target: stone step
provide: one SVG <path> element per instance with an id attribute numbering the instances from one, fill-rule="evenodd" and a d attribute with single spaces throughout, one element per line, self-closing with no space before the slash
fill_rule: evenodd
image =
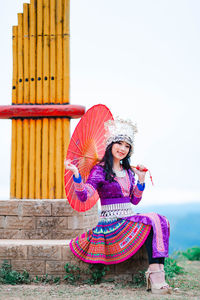
<path id="1" fill-rule="evenodd" d="M 73 210 L 66 199 L 26 199 L 22 200 L 14 199 L 9 200 L 0 200 L 0 239 L 30 239 L 34 240 L 41 239 L 70 239 L 96 226 L 98 220 L 97 205 L 87 212 L 77 212 Z"/>
<path id="2" fill-rule="evenodd" d="M 0 241 L 0 264 L 6 259 L 12 266 L 13 270 L 20 271 L 27 270 L 32 277 L 37 275 L 42 276 L 46 274 L 63 277 L 66 273 L 64 267 L 66 263 L 71 263 L 78 266 L 82 269 L 88 269 L 88 264 L 81 261 L 73 255 L 69 247 L 69 240 L 14 240 L 4 239 Z M 146 250 L 143 246 L 133 257 L 119 264 L 109 266 L 110 269 L 107 276 L 115 279 L 122 279 L 131 280 L 134 274 L 136 274 L 138 271 L 147 267 L 147 257 Z"/>
<path id="3" fill-rule="evenodd" d="M 26 270 L 28 271 L 30 275 L 37 275 L 41 276 L 47 274 L 61 276 L 65 273 L 64 270 L 64 265 L 68 262 L 74 261 L 74 256 L 71 252 L 69 248 L 69 240 L 0 240 L 0 257 L 1 263 L 6 259 L 12 266 L 13 270 L 21 271 Z"/>

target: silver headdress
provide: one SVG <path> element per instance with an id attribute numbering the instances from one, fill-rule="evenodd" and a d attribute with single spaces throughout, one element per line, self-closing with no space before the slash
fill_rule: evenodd
<path id="1" fill-rule="evenodd" d="M 134 124 L 129 120 L 125 120 L 118 118 L 114 119 L 116 120 L 110 120 L 106 122 L 105 121 L 104 127 L 105 125 L 105 131 L 106 147 L 112 143 L 112 142 L 123 141 L 124 141 L 131 145 L 133 150 L 135 132 L 136 134 L 137 132 L 137 128 L 135 124 Z"/>

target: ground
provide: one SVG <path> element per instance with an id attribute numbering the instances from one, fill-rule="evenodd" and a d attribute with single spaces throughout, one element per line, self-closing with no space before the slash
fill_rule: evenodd
<path id="1" fill-rule="evenodd" d="M 101 299 L 105 300 L 132 299 L 140 300 L 145 299 L 163 299 L 161 300 L 170 299 L 172 300 L 177 299 L 200 299 L 200 261 L 191 262 L 189 261 L 185 261 L 178 264 L 184 267 L 185 271 L 184 275 L 179 275 L 170 282 L 173 287 L 173 291 L 172 295 L 165 296 L 153 295 L 145 290 L 145 287 L 137 287 L 130 284 L 103 283 L 98 285 L 84 285 L 76 286 L 64 284 L 56 285 L 44 285 L 40 284 L 22 285 L 15 286 L 7 285 L 0 285 L 0 299 L 7 300 L 29 300 L 70 299 L 84 300 L 89 299 Z"/>

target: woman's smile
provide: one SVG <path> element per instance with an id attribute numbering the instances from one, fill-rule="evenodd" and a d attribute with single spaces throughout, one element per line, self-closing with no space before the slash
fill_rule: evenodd
<path id="1" fill-rule="evenodd" d="M 112 154 L 114 159 L 120 160 L 126 157 L 129 152 L 130 148 L 130 145 L 124 141 L 120 141 L 115 143 L 114 143 L 112 147 Z"/>
<path id="2" fill-rule="evenodd" d="M 118 151 L 119 154 L 123 156 L 126 154 L 124 152 L 120 152 Z"/>

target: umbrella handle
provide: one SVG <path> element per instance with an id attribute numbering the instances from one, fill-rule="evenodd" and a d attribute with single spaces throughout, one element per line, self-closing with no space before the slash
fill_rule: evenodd
<path id="1" fill-rule="evenodd" d="M 130 167 L 135 168 L 140 171 L 147 172 L 148 170 L 150 178 L 152 183 L 152 185 L 154 185 L 151 173 L 150 172 L 147 168 L 142 169 L 141 170 L 139 166 L 134 167 L 136 166 L 132 166 Z"/>
<path id="2" fill-rule="evenodd" d="M 136 166 L 131 166 L 132 168 L 136 168 L 137 170 L 146 172 L 149 171 L 147 168 L 142 169 L 138 166 L 134 167 Z"/>

